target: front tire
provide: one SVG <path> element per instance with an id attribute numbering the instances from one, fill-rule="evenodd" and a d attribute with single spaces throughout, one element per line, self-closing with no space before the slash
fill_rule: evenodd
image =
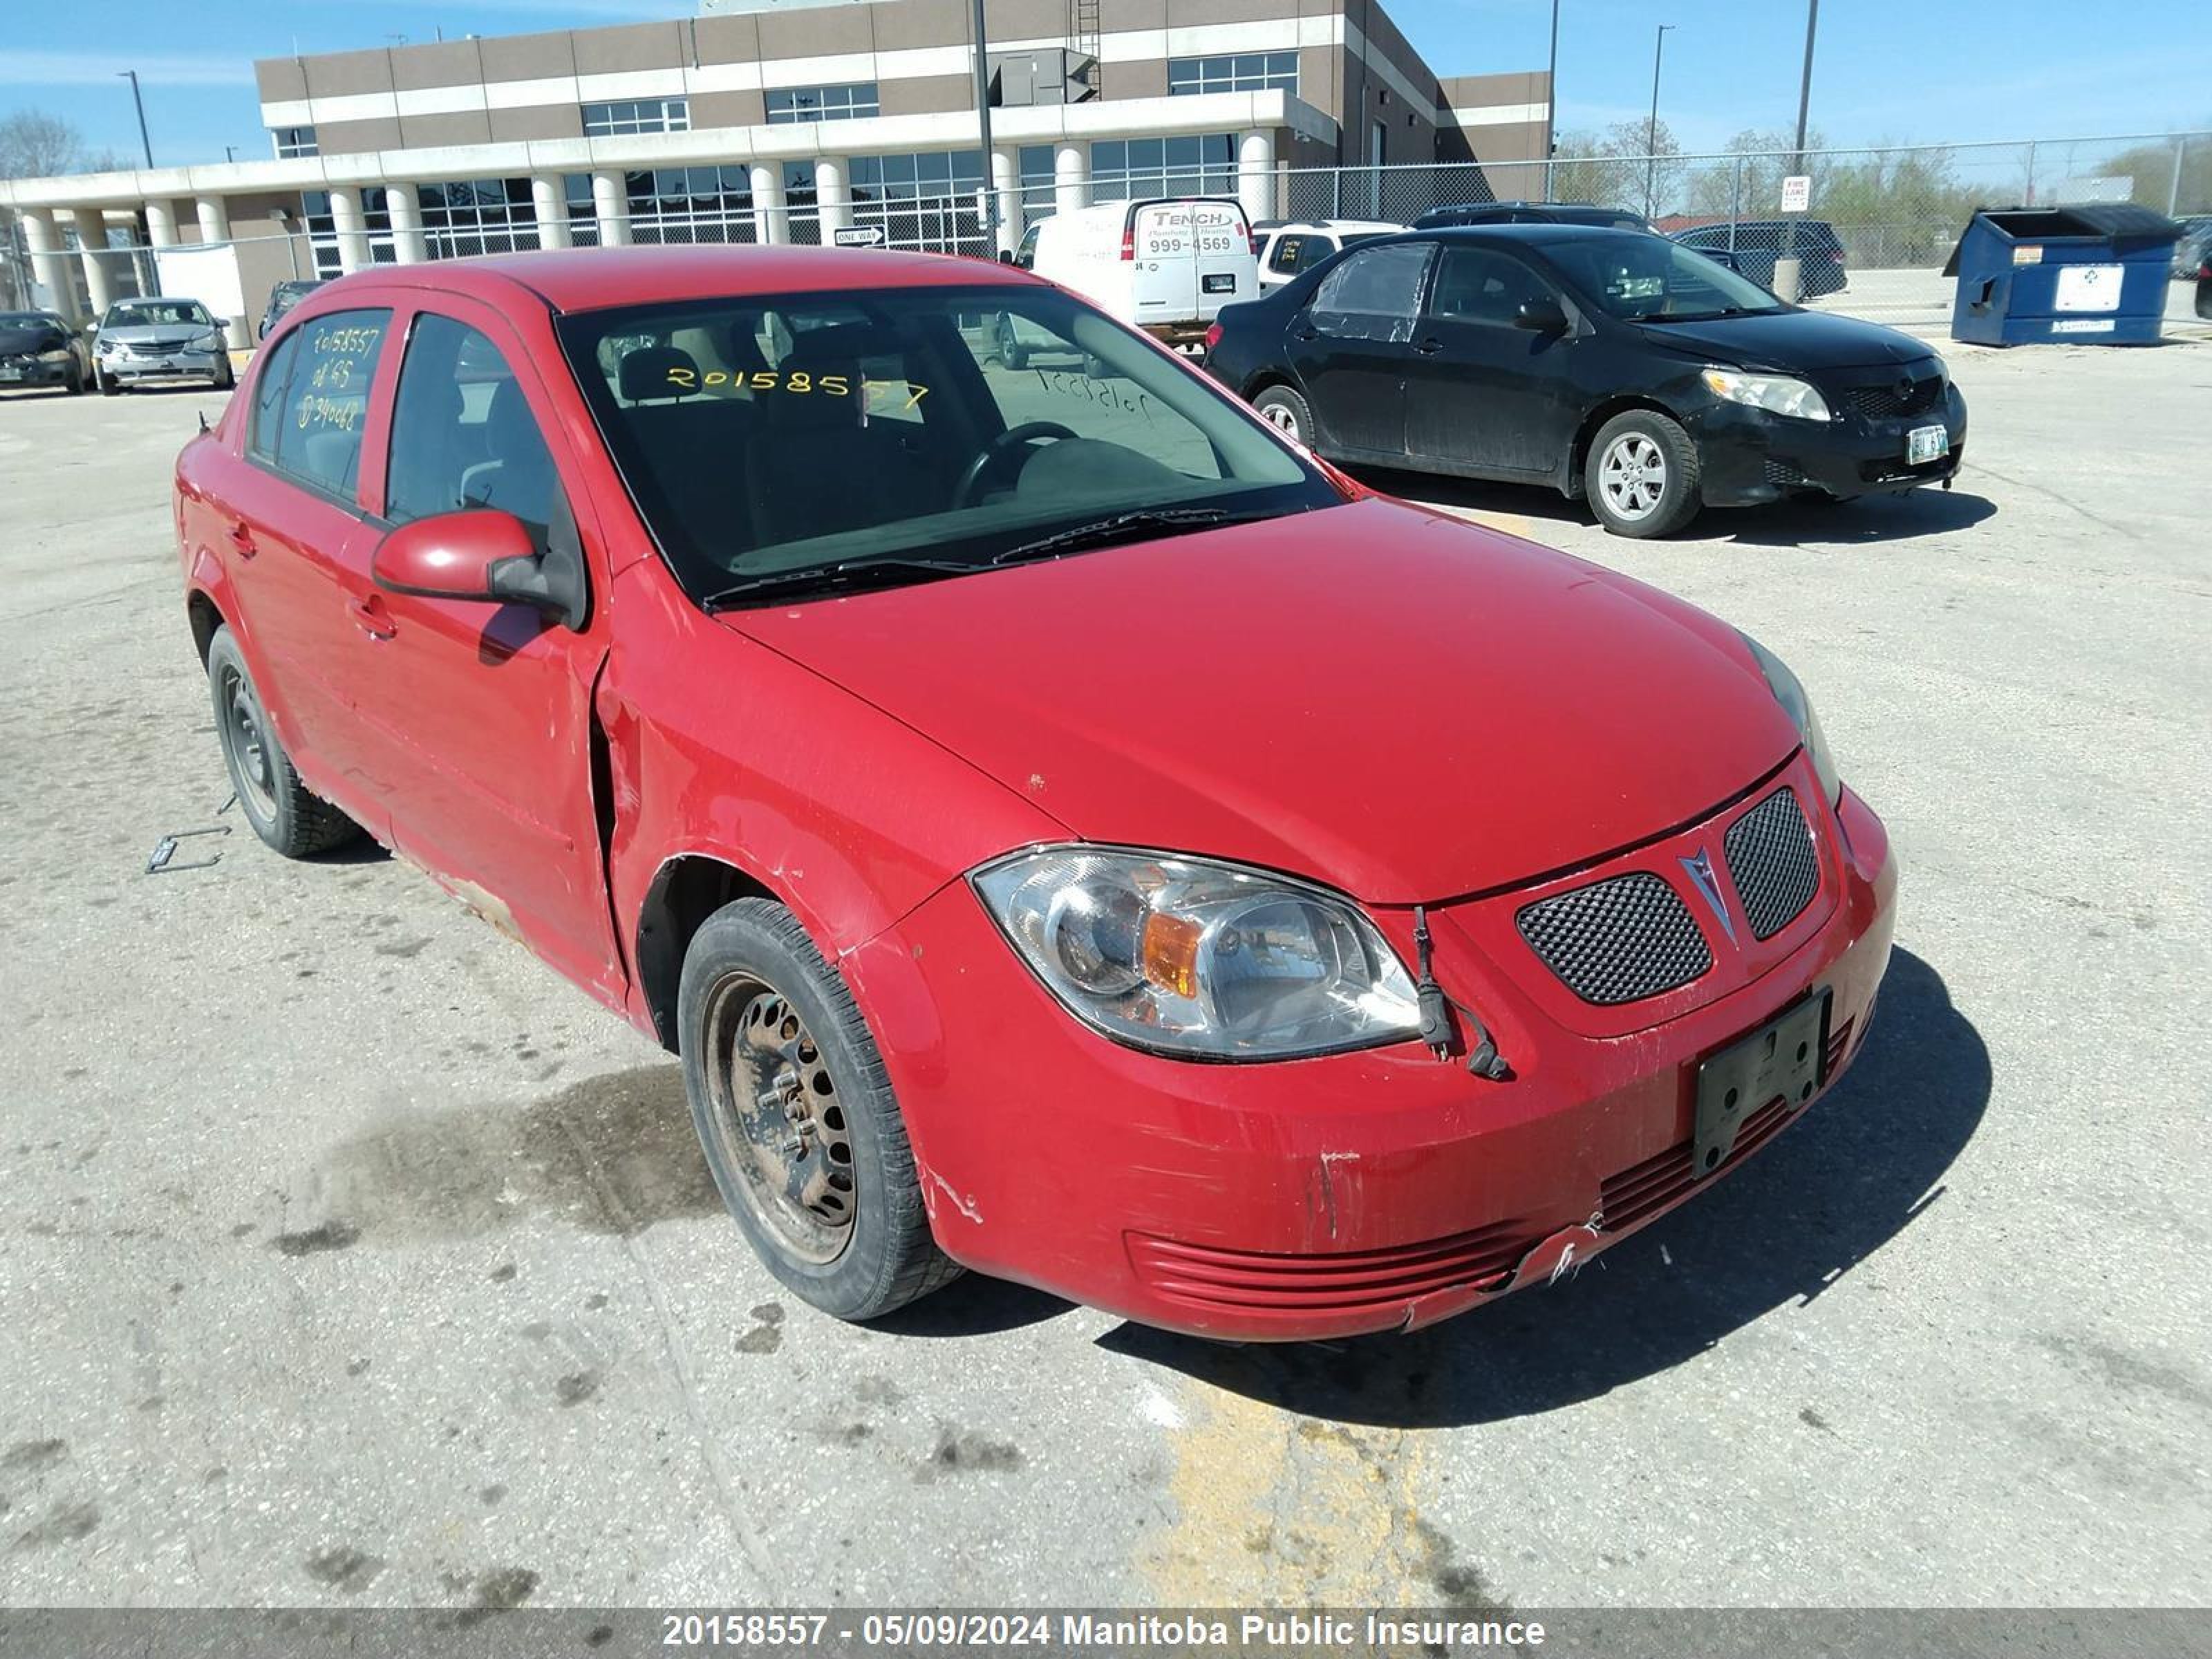
<path id="1" fill-rule="evenodd" d="M 1584 492 L 1601 525 L 1609 532 L 1636 539 L 1664 536 L 1686 526 L 1700 511 L 1700 460 L 1695 445 L 1683 428 L 1671 417 L 1652 410 L 1635 409 L 1615 417 L 1601 428 L 1589 447 L 1584 467 Z"/>
<path id="2" fill-rule="evenodd" d="M 920 1176 L 884 1066 L 848 988 L 787 908 L 755 897 L 726 905 L 702 925 L 686 950 L 678 1002 L 679 1046 L 696 1129 L 724 1203 L 770 1272 L 800 1298 L 848 1322 L 876 1318 L 942 1286 L 962 1271 L 936 1247 L 922 1200 Z"/>
<path id="3" fill-rule="evenodd" d="M 67 396 L 81 396 L 86 390 L 86 376 L 82 368 L 72 356 L 64 385 Z"/>
<path id="4" fill-rule="evenodd" d="M 94 373 L 97 389 L 102 396 L 117 396 L 123 388 L 118 381 L 95 366 Z"/>
<path id="5" fill-rule="evenodd" d="M 1310 406 L 1299 392 L 1286 385 L 1274 385 L 1263 389 L 1254 401 L 1254 406 L 1263 420 L 1294 442 L 1310 450 L 1314 441 L 1314 423 Z"/>
<path id="6" fill-rule="evenodd" d="M 1013 320 L 1004 313 L 999 316 L 998 339 L 998 354 L 1004 367 L 1012 372 L 1023 372 L 1029 365 L 1028 349 L 1018 339 Z"/>
<path id="7" fill-rule="evenodd" d="M 249 824 L 266 844 L 283 856 L 300 859 L 337 848 L 358 837 L 361 829 L 340 810 L 307 790 L 278 739 L 232 632 L 226 627 L 218 628 L 209 645 L 207 668 L 218 732 L 236 799 Z"/>
<path id="8" fill-rule="evenodd" d="M 221 360 L 217 373 L 212 382 L 214 389 L 228 392 L 234 388 L 235 381 L 234 370 L 227 354 Z"/>

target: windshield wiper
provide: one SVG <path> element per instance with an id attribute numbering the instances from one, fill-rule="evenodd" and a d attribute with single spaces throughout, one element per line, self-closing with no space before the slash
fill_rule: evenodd
<path id="1" fill-rule="evenodd" d="M 1261 520 L 1276 515 L 1266 513 L 1237 513 L 1221 508 L 1203 507 L 1172 509 L 1134 509 L 1086 523 L 1001 550 L 989 562 L 1002 565 L 1077 550 L 1146 538 L 1162 532 L 1172 532 Z"/>
<path id="2" fill-rule="evenodd" d="M 931 575 L 970 574 L 988 567 L 975 563 L 914 557 L 890 556 L 839 562 L 832 564 L 762 573 L 709 594 L 697 602 L 708 611 L 738 606 L 745 601 L 792 591 L 848 589 L 864 585 L 871 575 L 878 573 L 888 579 L 918 573 Z"/>

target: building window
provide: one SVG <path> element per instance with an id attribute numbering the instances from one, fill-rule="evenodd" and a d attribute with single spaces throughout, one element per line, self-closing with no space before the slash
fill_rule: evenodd
<path id="1" fill-rule="evenodd" d="M 580 107 L 586 137 L 608 137 L 689 131 L 688 98 L 678 97 L 586 104 Z"/>
<path id="2" fill-rule="evenodd" d="M 769 89 L 766 94 L 767 119 L 771 125 L 872 117 L 881 113 L 877 83 Z"/>
<path id="3" fill-rule="evenodd" d="M 338 241 L 328 191 L 307 191 L 302 194 L 302 222 L 307 233 L 317 276 L 327 279 L 341 275 Z M 397 252 L 390 224 L 387 192 L 383 186 L 364 186 L 360 190 L 363 222 L 371 264 L 396 263 Z"/>
<path id="4" fill-rule="evenodd" d="M 754 241 L 750 169 L 744 165 L 636 170 L 625 174 L 625 189 L 632 240 L 640 244 L 729 243 Z M 573 243 L 579 246 L 599 246 L 599 229 L 591 176 L 568 173 L 563 180 Z"/>
<path id="5" fill-rule="evenodd" d="M 317 156 L 319 153 L 316 129 L 311 125 L 279 127 L 270 131 L 277 159 L 300 159 Z"/>
<path id="6" fill-rule="evenodd" d="M 849 173 L 854 222 L 860 225 L 881 225 L 890 246 L 935 251 L 977 251 L 976 238 L 981 234 L 977 200 L 986 176 L 980 151 L 896 155 L 854 159 Z"/>
<path id="7" fill-rule="evenodd" d="M 1053 214 L 1056 208 L 1056 147 L 1048 144 L 1020 147 L 1018 153 L 1020 207 L 1026 220 L 1033 222 Z"/>
<path id="8" fill-rule="evenodd" d="M 1139 197 L 1234 193 L 1237 181 L 1235 137 L 1227 133 L 1158 139 L 1100 141 L 1091 145 L 1093 201 Z"/>
<path id="9" fill-rule="evenodd" d="M 1298 88 L 1298 54 L 1294 51 L 1169 59 L 1169 90 L 1171 95 L 1280 89 L 1295 95 Z"/>
<path id="10" fill-rule="evenodd" d="M 418 186 L 421 221 L 429 258 L 442 258 L 532 250 L 540 246 L 530 180 L 520 178 L 427 184 Z"/>

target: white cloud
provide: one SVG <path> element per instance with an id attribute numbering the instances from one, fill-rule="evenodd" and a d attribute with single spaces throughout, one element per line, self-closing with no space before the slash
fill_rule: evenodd
<path id="1" fill-rule="evenodd" d="M 136 70 L 144 85 L 199 86 L 253 85 L 252 63 L 243 55 L 149 53 L 121 50 L 112 52 L 12 50 L 0 58 L 0 85 L 107 85 L 125 70 Z"/>

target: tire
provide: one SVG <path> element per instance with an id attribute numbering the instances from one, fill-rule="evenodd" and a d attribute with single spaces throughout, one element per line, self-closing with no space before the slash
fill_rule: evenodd
<path id="1" fill-rule="evenodd" d="M 226 352 L 220 364 L 217 374 L 212 383 L 214 389 L 228 392 L 233 390 L 235 385 L 235 372 Z"/>
<path id="2" fill-rule="evenodd" d="M 1634 539 L 1665 536 L 1686 526 L 1700 511 L 1700 460 L 1694 443 L 1678 422 L 1656 411 L 1635 409 L 1607 421 L 1591 442 L 1584 465 L 1584 492 L 1601 526 L 1609 532 Z"/>
<path id="3" fill-rule="evenodd" d="M 880 1316 L 947 1284 L 963 1270 L 935 1245 L 908 1138 L 878 1052 L 848 989 L 787 909 L 769 900 L 750 897 L 726 905 L 703 923 L 686 950 L 678 1002 L 678 1043 L 695 1127 L 723 1202 L 769 1271 L 802 1300 L 841 1319 L 857 1322 Z"/>
<path id="4" fill-rule="evenodd" d="M 64 385 L 66 394 L 72 396 L 81 396 L 86 390 L 86 377 L 82 368 L 72 356 Z"/>
<path id="5" fill-rule="evenodd" d="M 1016 337 L 1014 325 L 1010 317 L 1001 313 L 999 322 L 998 353 L 1003 366 L 1010 371 L 1019 372 L 1029 367 L 1029 351 Z"/>
<path id="6" fill-rule="evenodd" d="M 1315 427 L 1310 406 L 1299 392 L 1289 386 L 1278 384 L 1265 387 L 1254 400 L 1254 406 L 1263 420 L 1295 442 L 1310 450 L 1314 444 Z"/>
<path id="7" fill-rule="evenodd" d="M 97 389 L 102 396 L 117 396 L 122 389 L 118 382 L 95 366 L 94 372 Z"/>
<path id="8" fill-rule="evenodd" d="M 284 857 L 302 858 L 336 848 L 356 838 L 362 832 L 353 820 L 305 787 L 277 738 L 232 632 L 226 627 L 218 628 L 209 645 L 207 668 L 219 739 L 240 809 L 261 841 Z"/>

